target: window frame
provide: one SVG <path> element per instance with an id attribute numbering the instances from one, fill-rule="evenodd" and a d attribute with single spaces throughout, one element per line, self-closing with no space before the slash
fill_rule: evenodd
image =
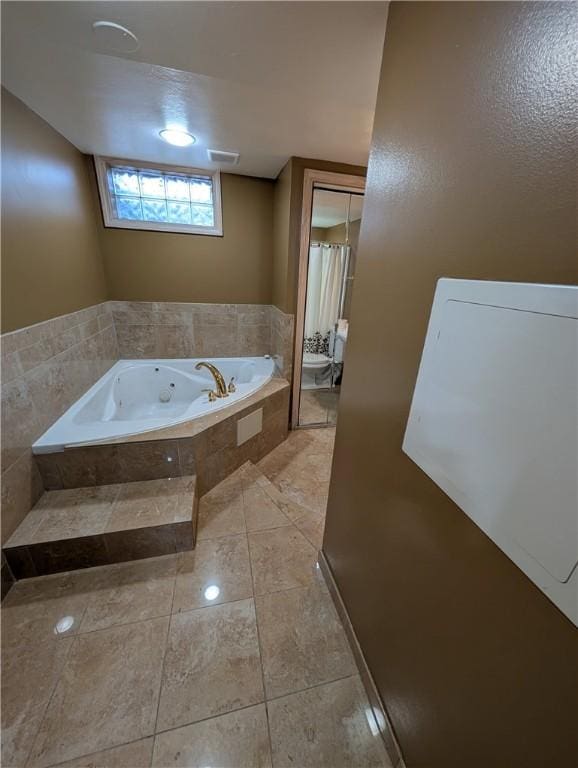
<path id="1" fill-rule="evenodd" d="M 209 170 L 116 158 L 94 155 L 94 161 L 102 213 L 105 227 L 112 228 L 214 236 L 223 236 L 221 187 L 219 170 Z M 212 184 L 213 214 L 214 226 L 210 227 L 164 222 L 158 222 L 142 220 L 120 219 L 116 218 L 110 193 L 108 173 L 109 167 L 125 167 L 137 170 L 154 170 L 166 173 L 184 174 L 188 176 L 193 176 L 197 175 L 211 178 Z"/>

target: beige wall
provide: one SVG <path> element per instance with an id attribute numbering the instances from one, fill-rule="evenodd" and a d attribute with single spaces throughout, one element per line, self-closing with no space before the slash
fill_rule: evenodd
<path id="1" fill-rule="evenodd" d="M 273 277 L 273 304 L 286 313 L 294 315 L 296 311 L 298 270 L 304 174 L 306 168 L 360 176 L 364 176 L 367 171 L 364 167 L 306 158 L 293 157 L 285 167 L 277 181 L 275 205 L 274 230 L 275 250 Z"/>
<path id="2" fill-rule="evenodd" d="M 328 230 L 320 227 L 311 227 L 311 240 L 316 241 L 325 242 L 327 237 Z"/>
<path id="3" fill-rule="evenodd" d="M 293 314 L 292 310 L 287 303 L 287 283 L 289 259 L 289 240 L 291 205 L 291 190 L 292 164 L 290 160 L 281 171 L 276 181 L 274 196 L 274 227 L 273 238 L 274 242 L 273 259 L 273 280 L 272 303 L 282 311 Z"/>
<path id="4" fill-rule="evenodd" d="M 325 232 L 326 241 L 330 243 L 339 243 L 341 244 L 346 242 L 346 226 L 345 221 L 344 223 L 333 226 L 326 229 Z"/>
<path id="5" fill-rule="evenodd" d="M 10 331 L 103 301 L 106 297 L 106 288 L 99 251 L 94 208 L 84 158 L 77 149 L 9 92 L 2 88 L 2 332 Z"/>
<path id="6" fill-rule="evenodd" d="M 100 222 L 99 232 L 110 298 L 116 300 L 227 303 L 270 303 L 271 295 L 273 248 L 273 181 L 229 174 L 221 174 L 224 236 L 220 237 L 105 228 Z"/>
<path id="7" fill-rule="evenodd" d="M 436 282 L 440 276 L 548 283 L 577 283 L 575 145 L 573 135 L 574 76 L 571 67 L 576 10 L 567 3 L 400 3 L 390 5 L 361 232 L 346 367 L 343 380 L 324 549 L 409 766 L 435 768 L 538 768 L 576 765 L 578 693 L 576 674 L 576 633 L 569 621 L 430 479 L 402 452 L 401 447 Z"/>

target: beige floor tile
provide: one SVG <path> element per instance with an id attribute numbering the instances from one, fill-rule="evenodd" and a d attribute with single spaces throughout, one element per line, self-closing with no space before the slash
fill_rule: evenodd
<path id="1" fill-rule="evenodd" d="M 149 768 L 151 759 L 153 744 L 153 736 L 141 740 L 88 755 L 59 764 L 57 768 Z"/>
<path id="2" fill-rule="evenodd" d="M 35 646 L 27 645 L 2 653 L 2 765 L 7 767 L 24 766 L 33 743 L 50 696 L 61 672 L 73 642 L 73 638 L 53 638 Z"/>
<path id="3" fill-rule="evenodd" d="M 326 390 L 315 389 L 311 390 L 301 390 L 299 409 L 299 423 L 303 425 L 314 424 L 335 424 L 337 420 L 337 412 L 339 401 L 339 392 L 335 390 Z"/>
<path id="4" fill-rule="evenodd" d="M 256 598 L 256 605 L 266 692 L 268 699 L 355 674 L 356 666 L 344 630 L 336 613 L 330 596 L 319 574 L 307 587 L 278 592 Z"/>
<path id="5" fill-rule="evenodd" d="M 279 474 L 285 471 L 297 460 L 301 453 L 301 449 L 294 437 L 298 432 L 292 432 L 287 439 L 258 462 L 257 466 L 268 478 L 274 482 Z M 299 433 L 305 433 L 307 430 L 300 430 Z"/>
<path id="6" fill-rule="evenodd" d="M 73 634 L 77 632 L 91 596 L 91 576 L 86 570 L 19 581 L 11 588 L 2 605 L 2 643 L 3 649 L 18 647 L 29 644 L 37 645 L 58 635 L 64 636 Z"/>
<path id="7" fill-rule="evenodd" d="M 309 430 L 312 440 L 315 444 L 314 452 L 321 452 L 328 453 L 332 456 L 334 448 L 336 430 L 333 428 L 324 428 L 322 429 Z"/>
<path id="8" fill-rule="evenodd" d="M 118 625 L 167 615 L 171 613 L 173 593 L 176 571 L 176 555 L 163 556 L 94 569 L 95 575 L 94 589 L 89 602 L 79 631 L 83 633 Z"/>
<path id="9" fill-rule="evenodd" d="M 264 698 L 254 605 L 253 600 L 244 600 L 218 606 L 208 607 L 172 615 L 168 646 L 164 666 L 157 730 L 170 729 L 261 702 Z"/>
<path id="10" fill-rule="evenodd" d="M 291 521 L 255 479 L 243 489 L 244 512 L 247 531 L 251 531 L 267 529 L 278 527 L 285 525 L 289 525 Z"/>
<path id="11" fill-rule="evenodd" d="M 210 605 L 214 605 L 252 597 L 253 592 L 247 539 L 245 535 L 241 535 L 198 541 L 195 550 L 180 553 L 177 557 L 178 567 L 173 605 L 174 613 Z"/>
<path id="12" fill-rule="evenodd" d="M 308 456 L 307 461 L 307 465 L 308 471 L 312 473 L 321 482 L 329 482 L 331 476 L 332 462 L 332 454 L 320 453 L 319 454 L 315 453 Z"/>
<path id="13" fill-rule="evenodd" d="M 243 508 L 243 498 L 241 485 L 237 481 L 233 486 L 225 481 L 201 498 L 199 505 L 198 529 L 197 538 L 200 540 L 245 533 L 246 529 Z"/>
<path id="14" fill-rule="evenodd" d="M 300 480 L 294 477 L 277 479 L 277 484 L 282 493 L 293 502 L 305 508 L 320 514 L 325 514 L 326 510 L 329 490 L 329 482 L 321 482 L 312 477 Z"/>
<path id="15" fill-rule="evenodd" d="M 255 595 L 261 595 L 267 593 L 306 585 L 314 575 L 317 558 L 317 552 L 300 531 L 293 526 L 287 526 L 248 534 L 250 553 Z"/>
<path id="16" fill-rule="evenodd" d="M 197 723 L 156 735 L 152 767 L 157 768 L 165 768 L 170 765 L 179 768 L 205 768 L 210 765 L 219 768 L 271 768 L 271 759 L 266 712 L 264 704 L 254 706 Z"/>
<path id="17" fill-rule="evenodd" d="M 106 528 L 107 531 L 129 530 L 135 528 L 167 524 L 175 522 L 183 522 L 192 519 L 192 506 L 194 486 L 194 479 L 190 477 L 178 477 L 169 479 L 133 482 L 124 484 L 115 503 Z"/>
<path id="18" fill-rule="evenodd" d="M 37 736 L 30 760 L 30 768 L 48 766 L 152 735 L 154 728 L 161 677 L 162 660 L 166 642 L 168 622 L 168 616 L 77 636 L 75 640 Z"/>
<path id="19" fill-rule="evenodd" d="M 279 446 L 258 463 L 258 467 L 290 502 L 319 513 L 325 513 L 327 502 L 335 429 L 331 428 L 297 430 L 290 433 L 288 438 Z M 291 510 L 279 505 L 294 521 L 297 517 L 291 514 Z"/>
<path id="20" fill-rule="evenodd" d="M 358 676 L 309 689 L 267 703 L 274 764 L 275 768 L 364 768 L 390 768 L 391 764 L 388 759 L 379 736 L 373 734 L 368 722 L 369 704 Z"/>
<path id="21" fill-rule="evenodd" d="M 312 545 L 318 550 L 322 548 L 325 523 L 325 515 L 309 510 L 300 517 L 295 520 L 295 525 L 303 534 Z"/>
<path id="22" fill-rule="evenodd" d="M 301 517 L 310 510 L 297 504 L 282 493 L 277 486 L 268 479 L 265 475 L 261 474 L 256 479 L 257 484 L 262 488 L 269 497 L 275 504 L 285 515 L 289 521 L 293 522 Z"/>

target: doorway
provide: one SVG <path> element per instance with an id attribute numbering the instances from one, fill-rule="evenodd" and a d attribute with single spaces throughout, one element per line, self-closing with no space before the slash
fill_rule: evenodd
<path id="1" fill-rule="evenodd" d="M 309 196 L 305 187 L 299 274 L 299 283 L 292 418 L 292 427 L 313 427 L 336 426 L 341 382 L 345 365 L 351 302 L 361 218 L 363 208 L 364 178 L 344 177 L 340 174 L 322 174 L 332 179 L 311 178 Z M 353 186 L 349 183 L 352 178 L 356 181 Z"/>

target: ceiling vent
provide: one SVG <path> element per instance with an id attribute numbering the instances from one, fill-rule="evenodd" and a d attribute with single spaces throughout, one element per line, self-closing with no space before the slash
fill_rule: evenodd
<path id="1" fill-rule="evenodd" d="M 238 153 L 208 149 L 207 152 L 209 162 L 222 165 L 234 165 L 238 164 L 240 155 Z"/>

